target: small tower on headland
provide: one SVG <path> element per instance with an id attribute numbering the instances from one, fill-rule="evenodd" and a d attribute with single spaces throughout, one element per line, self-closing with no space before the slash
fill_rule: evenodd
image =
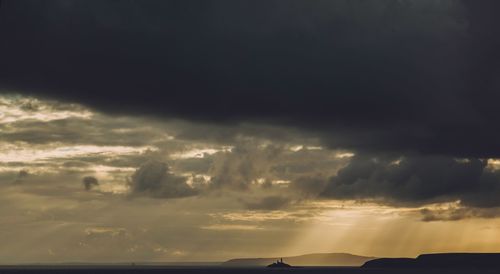
<path id="1" fill-rule="evenodd" d="M 276 261 L 276 262 L 269 265 L 266 267 L 270 267 L 274 268 L 276 267 L 280 268 L 284 268 L 291 267 L 290 265 L 283 262 L 283 258 L 280 258 L 280 259 Z"/>

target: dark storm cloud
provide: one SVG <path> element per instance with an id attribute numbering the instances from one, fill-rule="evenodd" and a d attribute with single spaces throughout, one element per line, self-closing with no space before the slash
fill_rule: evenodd
<path id="1" fill-rule="evenodd" d="M 3 42 L 0 46 L 0 82 L 3 88 L 81 102 L 105 111 L 146 114 L 221 122 L 251 121 L 298 126 L 322 136 L 329 145 L 357 150 L 405 150 L 473 157 L 500 156 L 498 113 L 495 103 L 498 99 L 498 60 L 495 56 L 499 38 L 495 13 L 498 4 L 495 0 L 473 1 L 394 0 L 374 1 L 349 0 L 337 1 L 93 1 L 11 1 L 2 2 L 0 24 Z"/>
<path id="2" fill-rule="evenodd" d="M 416 205 L 437 202 L 451 202 L 460 200 L 461 205 L 465 206 L 483 208 L 496 207 L 500 206 L 500 172 L 486 168 L 487 161 L 476 159 L 456 159 L 440 156 L 414 156 L 398 158 L 386 157 L 355 156 L 350 163 L 327 181 L 326 186 L 321 196 L 338 199 L 365 199 L 394 204 Z"/>
<path id="3" fill-rule="evenodd" d="M 169 171 L 169 167 L 164 163 L 155 161 L 150 161 L 143 164 L 131 177 L 130 185 L 133 193 L 136 194 L 144 194 L 159 198 L 176 198 L 192 196 L 197 194 L 197 191 L 189 186 L 186 182 L 186 178 L 174 175 Z"/>

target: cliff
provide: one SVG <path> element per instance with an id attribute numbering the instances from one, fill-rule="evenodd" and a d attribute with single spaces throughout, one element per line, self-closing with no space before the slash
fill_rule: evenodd
<path id="1" fill-rule="evenodd" d="M 364 263 L 363 267 L 368 268 L 500 268 L 500 253 L 441 253 L 439 254 L 423 254 L 414 259 L 410 258 L 384 258 L 372 260 Z"/>

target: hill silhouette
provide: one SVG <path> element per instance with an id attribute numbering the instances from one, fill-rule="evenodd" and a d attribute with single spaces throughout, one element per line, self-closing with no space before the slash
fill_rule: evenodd
<path id="1" fill-rule="evenodd" d="M 385 258 L 375 259 L 367 262 L 361 267 L 368 268 L 500 268 L 500 253 L 439 253 L 437 254 L 425 254 L 421 255 L 416 258 Z"/>
<path id="2" fill-rule="evenodd" d="M 361 266 L 367 261 L 375 259 L 375 257 L 370 257 L 360 256 L 344 253 L 317 253 L 315 254 L 309 254 L 297 256 L 283 257 L 283 260 L 294 266 Z M 278 258 L 239 258 L 237 259 L 232 259 L 222 263 L 222 266 L 266 266 L 276 262 Z"/>

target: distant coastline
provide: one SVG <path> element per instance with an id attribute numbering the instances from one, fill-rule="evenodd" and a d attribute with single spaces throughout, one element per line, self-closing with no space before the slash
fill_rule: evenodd
<path id="1" fill-rule="evenodd" d="M 368 261 L 361 267 L 365 268 L 399 268 L 403 269 L 430 268 L 500 268 L 500 253 L 437 253 L 435 254 L 424 254 L 420 255 L 416 258 L 381 258 Z"/>
<path id="2" fill-rule="evenodd" d="M 283 260 L 294 266 L 344 266 L 357 267 L 361 266 L 366 262 L 377 258 L 374 257 L 360 256 L 346 253 L 315 253 L 311 254 L 307 254 L 298 256 L 283 257 Z M 251 266 L 266 266 L 275 262 L 279 257 L 271 257 L 269 258 L 238 258 L 229 260 L 221 264 L 221 266 L 230 266 L 228 267 L 236 266 L 240 267 Z"/>

